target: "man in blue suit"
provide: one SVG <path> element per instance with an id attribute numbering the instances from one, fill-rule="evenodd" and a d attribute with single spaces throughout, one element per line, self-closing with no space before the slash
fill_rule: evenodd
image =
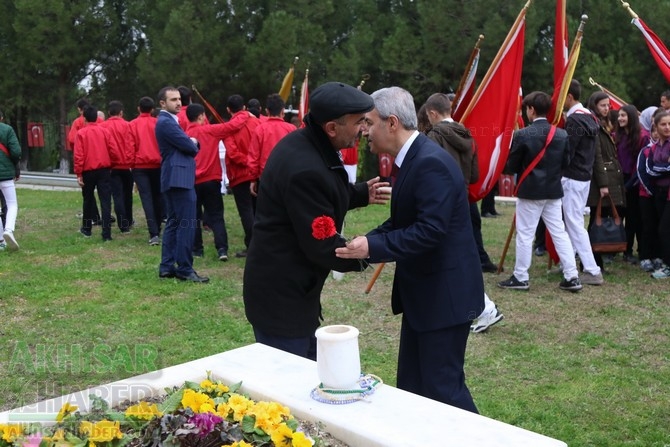
<path id="1" fill-rule="evenodd" d="M 398 172 L 392 192 L 390 218 L 379 227 L 363 237 L 357 237 L 346 246 L 335 250 L 338 257 L 367 259 L 372 263 L 396 261 L 396 268 L 392 293 L 392 309 L 394 314 L 403 314 L 398 358 L 397 387 L 472 412 L 478 412 L 465 382 L 464 367 L 465 351 L 471 323 L 484 309 L 484 285 L 478 253 L 472 230 L 464 177 L 454 158 L 433 141 L 417 131 L 417 119 L 412 96 L 401 87 L 380 89 L 371 95 L 376 108 L 366 114 L 365 134 L 373 154 L 385 153 L 394 156 Z"/>
<path id="2" fill-rule="evenodd" d="M 179 125 L 177 115 L 181 108 L 181 94 L 175 87 L 165 87 L 157 94 L 162 109 L 159 114 L 155 130 L 157 141 L 161 155 L 161 192 L 165 198 L 167 221 L 163 236 L 161 259 L 159 270 L 159 278 L 177 278 L 181 280 L 204 283 L 210 280 L 200 276 L 193 270 L 193 260 L 192 251 L 195 233 L 196 213 L 195 172 L 195 157 L 199 149 L 197 139 L 189 138 Z"/>

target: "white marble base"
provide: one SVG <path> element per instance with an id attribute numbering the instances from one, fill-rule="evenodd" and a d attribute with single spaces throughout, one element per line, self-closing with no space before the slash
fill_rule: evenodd
<path id="1" fill-rule="evenodd" d="M 311 390 L 319 384 L 316 363 L 260 344 L 253 344 L 244 347 L 161 370 L 54 399 L 0 414 L 0 422 L 41 421 L 53 420 L 64 402 L 78 405 L 84 412 L 89 405 L 88 394 L 95 394 L 103 397 L 112 405 L 129 398 L 135 400 L 144 396 L 163 393 L 164 388 L 182 384 L 186 380 L 200 381 L 206 377 L 206 371 L 212 371 L 213 377 L 230 384 L 243 381 L 242 390 L 256 400 L 276 401 L 288 406 L 295 416 L 302 419 L 322 422 L 327 431 L 353 447 L 408 447 L 412 446 L 487 447 L 568 447 L 564 442 L 482 416 L 470 413 L 384 384 L 367 400 L 345 405 L 334 405 L 317 402 L 310 397 Z"/>

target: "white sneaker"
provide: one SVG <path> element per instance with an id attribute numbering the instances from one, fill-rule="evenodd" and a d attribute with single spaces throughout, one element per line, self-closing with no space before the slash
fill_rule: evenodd
<path id="1" fill-rule="evenodd" d="M 485 331 L 500 321 L 504 318 L 503 314 L 499 312 L 497 308 L 495 308 L 495 311 L 484 315 L 478 318 L 471 326 L 471 331 L 474 333 L 480 333 Z"/>
<path id="2" fill-rule="evenodd" d="M 5 250 L 7 246 L 4 240 L 3 240 L 1 241 L 0 242 L 0 251 L 4 251 Z"/>
<path id="3" fill-rule="evenodd" d="M 19 249 L 19 245 L 15 238 L 14 239 L 13 231 L 9 230 L 7 230 L 3 232 L 3 237 L 7 243 L 7 246 L 12 250 L 17 250 Z"/>

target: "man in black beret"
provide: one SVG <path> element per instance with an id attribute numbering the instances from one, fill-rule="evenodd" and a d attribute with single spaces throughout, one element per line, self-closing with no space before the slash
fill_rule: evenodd
<path id="1" fill-rule="evenodd" d="M 384 188 L 388 183 L 379 182 L 379 177 L 355 185 L 350 183 L 338 154 L 340 149 L 352 146 L 363 126 L 366 113 L 375 107 L 369 95 L 351 86 L 331 81 L 314 90 L 310 98 L 310 110 L 304 119 L 305 127 L 289 134 L 280 140 L 270 155 L 260 179 L 254 227 L 245 267 L 243 291 L 246 315 L 254 330 L 256 341 L 310 359 L 316 359 L 315 331 L 320 324 L 321 312 L 320 293 L 330 270 L 342 272 L 363 270 L 368 264 L 355 260 L 337 259 L 334 249 L 346 243 L 340 235 L 347 210 L 372 203 L 385 204 L 391 196 Z"/>

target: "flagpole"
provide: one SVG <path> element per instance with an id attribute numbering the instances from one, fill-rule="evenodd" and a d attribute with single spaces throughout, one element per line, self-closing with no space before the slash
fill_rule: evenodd
<path id="1" fill-rule="evenodd" d="M 370 75 L 366 73 L 362 75 L 361 80 L 357 88 L 359 89 L 357 90 L 362 90 L 362 87 L 365 85 L 366 81 L 370 79 Z"/>
<path id="2" fill-rule="evenodd" d="M 566 69 L 566 75 L 569 74 L 569 77 L 572 78 L 577 61 L 573 59 L 574 54 L 580 46 L 583 35 L 586 22 L 588 18 L 587 14 L 583 14 L 574 40 L 568 56 L 568 66 Z M 562 114 L 562 109 L 566 99 L 570 84 L 564 79 L 558 96 L 554 120 L 552 124 L 557 125 L 560 121 Z M 569 65 L 574 62 L 574 66 L 570 69 Z"/>
<path id="3" fill-rule="evenodd" d="M 219 123 L 223 123 L 224 121 L 217 111 L 213 108 L 209 102 L 205 100 L 198 90 L 195 85 L 192 85 L 192 90 L 197 94 L 199 98 L 208 109 L 213 116 Z"/>
<path id="4" fill-rule="evenodd" d="M 468 107 L 463 114 L 460 121 L 464 122 L 474 107 L 493 74 L 491 69 L 497 66 L 500 60 L 503 56 L 503 52 L 513 37 L 512 30 L 517 30 L 522 20 L 525 19 L 525 14 L 532 2 L 532 0 L 528 0 L 520 12 L 506 37 L 484 78 L 478 87 L 472 99 L 468 105 Z"/>
<path id="5" fill-rule="evenodd" d="M 466 83 L 473 64 L 481 43 L 484 39 L 485 35 L 480 34 L 476 43 L 471 53 L 468 61 L 466 65 L 466 69 L 463 74 L 461 78 L 453 100 L 452 99 L 452 104 L 458 104 L 459 101 Z"/>
<path id="6" fill-rule="evenodd" d="M 596 86 L 603 92 L 615 99 L 617 101 L 624 105 L 625 105 L 629 104 L 621 98 L 616 95 L 612 92 L 605 88 L 601 85 L 595 81 L 594 81 L 592 77 L 589 77 L 589 81 L 591 85 Z"/>
<path id="7" fill-rule="evenodd" d="M 639 17 L 631 8 L 629 3 L 624 1 L 625 0 L 621 0 L 622 6 L 626 9 L 633 19 L 638 19 Z"/>

